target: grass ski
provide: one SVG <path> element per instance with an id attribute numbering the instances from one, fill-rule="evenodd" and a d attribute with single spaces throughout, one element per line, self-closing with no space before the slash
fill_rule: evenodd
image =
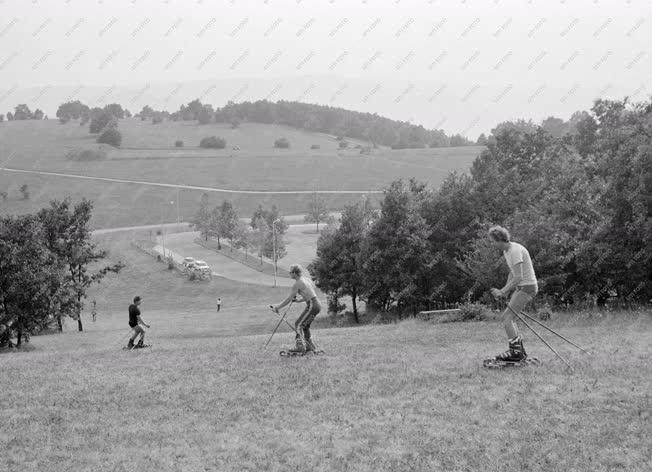
<path id="1" fill-rule="evenodd" d="M 321 350 L 315 351 L 307 351 L 303 352 L 287 350 L 281 350 L 280 353 L 279 353 L 281 357 L 302 357 L 308 355 L 308 356 L 313 355 L 320 355 L 325 354 L 325 351 Z"/>
<path id="2" fill-rule="evenodd" d="M 538 366 L 542 364 L 537 358 L 529 357 L 525 359 L 520 361 L 508 361 L 498 360 L 494 358 L 485 359 L 483 362 L 483 367 L 490 369 L 498 369 L 511 368 L 531 366 Z"/>

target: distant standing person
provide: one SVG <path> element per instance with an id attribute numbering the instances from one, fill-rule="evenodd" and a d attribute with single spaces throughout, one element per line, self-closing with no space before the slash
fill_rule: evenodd
<path id="1" fill-rule="evenodd" d="M 92 321 L 95 322 L 96 320 L 97 315 L 96 304 L 96 300 L 93 300 L 92 303 L 92 311 L 91 313 L 92 317 Z"/>
<path id="2" fill-rule="evenodd" d="M 221 298 L 217 298 L 217 312 L 220 312 L 221 308 L 221 304 L 222 304 Z"/>
<path id="3" fill-rule="evenodd" d="M 303 268 L 299 265 L 291 265 L 289 272 L 291 278 L 295 280 L 290 295 L 280 304 L 273 308 L 277 312 L 296 298 L 297 293 L 304 299 L 300 302 L 305 302 L 307 306 L 295 322 L 296 332 L 296 344 L 295 348 L 289 350 L 289 352 L 302 353 L 308 351 L 317 351 L 311 340 L 310 326 L 314 319 L 321 309 L 321 305 L 316 295 L 316 288 L 313 282 L 309 276 L 304 274 Z"/>
<path id="4" fill-rule="evenodd" d="M 129 349 L 133 349 L 134 347 L 144 347 L 145 330 L 141 327 L 144 326 L 150 329 L 150 325 L 146 324 L 142 319 L 139 307 L 142 300 L 140 296 L 135 296 L 133 302 L 129 307 L 129 325 L 132 329 L 133 333 L 129 340 L 127 347 Z M 136 346 L 134 344 L 135 339 L 140 335 L 141 337 Z"/>
<path id="5" fill-rule="evenodd" d="M 519 243 L 511 242 L 508 230 L 500 226 L 495 226 L 489 229 L 489 236 L 494 246 L 502 251 L 510 272 L 505 286 L 500 289 L 492 287 L 491 292 L 495 298 L 506 297 L 515 288 L 508 303 L 508 307 L 503 313 L 503 320 L 508 339 L 508 350 L 496 356 L 495 360 L 517 362 L 527 358 L 522 339 L 518 332 L 514 312 L 520 313 L 528 303 L 532 301 L 538 292 L 538 286 L 533 266 L 528 250 Z"/>

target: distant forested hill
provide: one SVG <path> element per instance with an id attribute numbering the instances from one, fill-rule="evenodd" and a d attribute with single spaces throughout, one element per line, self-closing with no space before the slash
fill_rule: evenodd
<path id="1" fill-rule="evenodd" d="M 229 103 L 215 111 L 215 121 L 220 122 L 230 122 L 247 121 L 283 124 L 311 131 L 333 134 L 339 137 L 347 137 L 365 140 L 377 145 L 389 146 L 396 149 L 411 148 L 465 146 L 475 144 L 460 135 L 447 136 L 442 130 L 429 130 L 420 125 L 415 125 L 405 122 L 392 120 L 375 114 L 358 112 L 334 107 L 290 101 L 271 102 L 263 100 L 253 102 Z"/>

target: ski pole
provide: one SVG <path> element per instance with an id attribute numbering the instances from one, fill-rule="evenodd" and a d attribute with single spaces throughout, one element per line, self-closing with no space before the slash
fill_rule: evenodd
<path id="1" fill-rule="evenodd" d="M 296 327 L 291 324 L 285 319 L 284 318 L 280 321 L 285 321 L 286 324 L 294 331 L 296 335 L 300 335 L 299 334 Z M 317 351 L 319 351 L 320 350 L 316 343 L 311 339 L 310 341 Z M 270 305 L 270 309 L 276 313 L 272 305 Z"/>
<path id="2" fill-rule="evenodd" d="M 290 304 L 288 307 L 285 311 L 281 318 L 274 329 L 271 335 L 263 347 L 266 347 L 269 343 L 281 324 L 285 319 L 285 317 L 293 303 L 293 301 L 292 300 Z M 274 309 L 272 305 L 268 306 L 276 313 L 277 313 Z M 295 332 L 296 334 L 296 329 L 292 327 Z"/>
<path id="3" fill-rule="evenodd" d="M 591 353 L 587 351 L 573 342 L 563 336 L 536 319 L 527 314 L 522 311 L 521 312 L 520 314 L 524 316 L 538 324 L 559 337 L 580 350 L 585 353 L 591 355 Z"/>
<path id="4" fill-rule="evenodd" d="M 523 318 L 513 309 L 508 305 L 508 307 L 516 317 L 526 325 L 542 342 L 568 366 L 571 371 L 573 371 L 572 367 L 553 347 L 548 343 L 526 322 L 524 318 Z"/>

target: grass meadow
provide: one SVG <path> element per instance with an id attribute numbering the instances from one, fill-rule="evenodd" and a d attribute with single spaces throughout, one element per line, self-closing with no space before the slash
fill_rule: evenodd
<path id="1" fill-rule="evenodd" d="M 276 191 L 299 190 L 380 190 L 394 179 L 416 176 L 434 186 L 438 185 L 450 171 L 465 171 L 483 148 L 475 147 L 405 150 L 395 151 L 385 148 L 374 150 L 371 155 L 360 155 L 357 149 L 340 151 L 332 137 L 276 125 L 245 123 L 235 131 L 225 124 L 198 125 L 194 123 L 171 122 L 155 125 L 134 119 L 120 120 L 119 130 L 123 133 L 123 148 L 110 150 L 105 159 L 96 161 L 72 161 L 65 156 L 72 151 L 98 148 L 93 135 L 76 123 L 61 125 L 55 120 L 1 123 L 0 128 L 0 163 L 8 168 L 180 185 L 189 185 L 236 190 L 267 190 Z M 48 204 L 51 199 L 69 196 L 76 200 L 85 197 L 95 201 L 93 225 L 101 228 L 177 221 L 176 189 L 134 184 L 105 182 L 62 177 L 0 171 L 0 191 L 8 192 L 8 199 L 0 202 L 0 213 L 17 213 L 35 211 Z M 215 205 L 228 198 L 243 215 L 250 215 L 261 203 L 265 208 L 275 204 L 286 214 L 304 213 L 312 195 L 257 195 L 214 192 L 210 195 Z M 179 215 L 187 221 L 196 213 L 203 190 L 180 190 L 179 195 Z M 207 150 L 196 147 L 202 136 L 220 135 L 228 140 L 225 150 Z M 358 199 L 358 194 L 323 195 L 327 206 L 334 211 Z M 273 141 L 280 136 L 286 136 L 292 147 L 287 150 L 273 149 Z M 30 189 L 30 198 L 23 201 L 19 189 L 25 183 Z M 176 139 L 182 139 L 188 147 L 179 149 L 171 147 Z M 320 144 L 320 150 L 310 150 L 311 144 Z M 241 150 L 232 151 L 236 143 Z"/>
<path id="2" fill-rule="evenodd" d="M 645 471 L 652 465 L 650 447 L 652 319 L 649 313 L 554 314 L 548 325 L 593 352 L 590 357 L 550 335 L 542 334 L 576 369 L 571 373 L 536 337 L 524 330 L 527 351 L 544 362 L 540 367 L 492 372 L 481 367 L 482 359 L 505 349 L 504 331 L 500 322 L 435 323 L 411 319 L 397 324 L 328 329 L 329 316 L 317 317 L 314 339 L 327 354 L 286 359 L 278 356 L 279 349 L 292 343 L 292 335 L 284 328 L 263 348 L 278 319 L 265 306 L 283 298 L 287 290 L 219 280 L 194 284 L 130 245 L 139 234 L 125 233 L 99 235 L 97 240 L 128 264 L 120 276 L 110 276 L 89 295 L 98 300 L 98 320 L 92 323 L 87 308 L 84 314 L 85 332 L 76 332 L 76 323 L 68 321 L 62 334 L 32 337 L 22 350 L 0 352 L 0 449 L 3 453 L 0 470 L 15 471 L 305 471 L 502 471 L 506 470 Z M 151 350 L 122 351 L 128 335 L 126 308 L 134 293 L 143 295 L 143 318 L 152 325 L 147 335 Z M 225 303 L 218 315 L 212 303 L 219 293 Z M 291 321 L 299 314 L 297 306 L 288 315 Z"/>
<path id="3" fill-rule="evenodd" d="M 126 268 L 91 289 L 83 316 L 84 332 L 77 332 L 75 321 L 67 320 L 63 333 L 35 336 L 22 349 L 0 351 L 0 472 L 49 471 L 376 471 L 646 471 L 651 469 L 652 318 L 649 312 L 555 313 L 548 324 L 592 352 L 590 357 L 552 336 L 544 335 L 576 369 L 570 373 L 545 345 L 524 329 L 527 352 L 543 361 L 542 366 L 500 371 L 482 369 L 482 359 L 505 349 L 504 330 L 499 322 L 436 323 L 411 319 L 395 324 L 334 328 L 332 318 L 321 314 L 314 323 L 314 338 L 326 355 L 281 359 L 277 351 L 294 340 L 288 329 L 282 327 L 267 348 L 262 347 L 279 319 L 266 307 L 286 297 L 288 289 L 238 283 L 217 277 L 207 282 L 193 282 L 131 245 L 134 240 L 152 237 L 148 230 L 95 235 L 112 261 L 123 260 Z M 308 145 L 324 138 L 320 158 L 307 152 L 260 150 L 284 129 L 259 129 L 247 140 L 247 123 L 238 130 L 241 150 L 237 156 L 196 157 L 204 151 L 190 149 L 175 156 L 170 142 L 213 134 L 226 136 L 227 128 L 170 123 L 158 126 L 127 119 L 120 124 L 126 149 L 112 152 L 105 161 L 80 163 L 65 160 L 66 148 L 93 144 L 83 127 L 46 122 L 4 123 L 0 128 L 2 162 L 11 167 L 200 185 L 326 188 L 377 187 L 398 177 L 415 175 L 435 186 L 450 170 L 467 168 L 479 148 L 395 152 L 380 150 L 368 157 L 338 152 L 329 137 L 283 133 L 292 142 Z M 95 227 L 112 227 L 176 221 L 175 190 L 0 172 L 0 186 L 11 191 L 7 202 L 0 202 L 2 214 L 36 210 L 53 198 L 86 196 L 96 202 Z M 127 307 L 134 295 L 143 296 L 142 315 L 152 326 L 147 335 L 151 350 L 122 351 L 128 337 Z M 308 202 L 294 196 L 261 198 L 244 196 L 232 199 L 243 217 L 258 205 L 276 203 L 285 214 L 302 213 Z M 196 211 L 201 192 L 180 192 L 181 216 L 185 220 Z M 306 254 L 305 240 L 315 235 L 296 233 L 290 242 Z M 31 190 L 30 200 L 18 200 L 16 191 L 25 182 Z M 91 321 L 89 301 L 97 300 L 98 321 Z M 339 208 L 349 195 L 328 200 L 332 208 Z M 223 298 L 222 312 L 216 313 L 215 298 Z M 288 316 L 292 322 L 300 309 L 294 306 Z M 225 195 L 213 194 L 215 204 Z"/>
<path id="4" fill-rule="evenodd" d="M 266 350 L 262 348 L 268 334 L 223 337 L 208 329 L 215 315 L 194 314 L 185 322 L 168 323 L 147 316 L 146 308 L 144 314 L 151 322 L 151 350 L 122 351 L 109 325 L 82 333 L 67 331 L 60 335 L 32 337 L 28 350 L 0 354 L 3 391 L 0 399 L 0 449 L 3 453 L 1 470 L 14 471 L 325 471 L 502 471 L 506 470 L 645 471 L 652 465 L 650 442 L 650 347 L 651 317 L 617 313 L 589 323 L 575 317 L 555 316 L 550 325 L 594 352 L 589 357 L 558 341 L 553 344 L 576 368 L 572 374 L 543 345 L 527 334 L 526 348 L 543 361 L 543 366 L 494 372 L 481 368 L 482 358 L 504 348 L 502 326 L 495 322 L 433 324 L 412 319 L 395 325 L 316 330 L 315 339 L 327 351 L 326 355 L 287 359 L 278 357 L 278 348 L 291 340 L 289 334 L 277 335 Z"/>

